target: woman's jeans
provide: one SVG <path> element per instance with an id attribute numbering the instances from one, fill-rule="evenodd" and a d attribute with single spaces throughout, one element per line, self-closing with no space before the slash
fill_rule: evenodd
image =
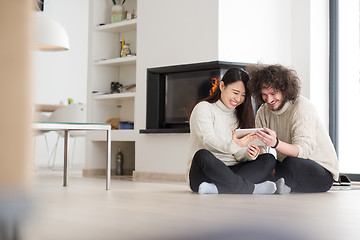
<path id="1" fill-rule="evenodd" d="M 272 154 L 267 153 L 259 155 L 257 159 L 253 161 L 241 162 L 232 166 L 226 166 L 222 161 L 217 158 L 209 151 L 205 149 L 201 149 L 195 153 L 192 162 L 189 175 L 191 190 L 197 193 L 199 185 L 203 182 L 214 183 L 217 188 L 219 193 L 239 193 L 248 194 L 253 193 L 254 188 L 254 184 L 261 183 L 269 178 L 276 165 L 276 160 Z"/>

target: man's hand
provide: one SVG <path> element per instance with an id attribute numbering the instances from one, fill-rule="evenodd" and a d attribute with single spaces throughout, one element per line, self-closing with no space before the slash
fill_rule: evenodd
<path id="1" fill-rule="evenodd" d="M 256 132 L 256 136 L 265 144 L 270 147 L 272 147 L 276 145 L 277 141 L 277 137 L 276 132 L 268 128 L 264 127 L 263 130 L 260 130 Z"/>

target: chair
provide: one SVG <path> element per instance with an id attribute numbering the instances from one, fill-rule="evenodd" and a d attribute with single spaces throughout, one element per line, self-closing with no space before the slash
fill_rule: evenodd
<path id="1" fill-rule="evenodd" d="M 82 123 L 86 122 L 86 110 L 85 105 L 79 104 L 75 105 L 68 105 L 64 107 L 60 108 L 56 110 L 51 114 L 49 118 L 49 122 L 82 122 Z M 64 132 L 62 131 L 58 131 L 58 139 L 57 137 L 56 143 L 53 150 L 51 154 L 51 157 L 53 157 L 52 162 L 49 164 L 52 169 L 54 166 L 58 144 L 61 137 L 64 137 Z M 70 137 L 74 137 L 74 141 L 72 153 L 72 158 L 70 159 L 70 163 L 71 165 L 71 161 L 74 157 L 74 151 L 76 144 L 76 137 L 84 136 L 86 132 L 74 131 L 70 133 Z"/>
<path id="2" fill-rule="evenodd" d="M 46 134 L 46 133 L 50 131 L 36 131 L 34 135 L 33 148 L 33 161 L 34 167 L 36 170 L 38 169 L 35 158 L 35 153 L 36 141 L 38 136 L 43 136 L 44 138 L 46 149 L 48 163 L 50 163 L 50 153 L 48 141 Z M 45 122 L 49 121 L 49 116 L 43 113 L 39 112 L 34 112 L 33 119 L 34 117 L 34 121 L 39 122 Z"/>

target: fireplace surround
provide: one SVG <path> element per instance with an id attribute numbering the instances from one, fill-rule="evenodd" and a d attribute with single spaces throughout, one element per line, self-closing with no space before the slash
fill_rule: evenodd
<path id="1" fill-rule="evenodd" d="M 208 96 L 214 89 L 214 87 L 228 69 L 232 67 L 237 67 L 244 68 L 248 64 L 235 62 L 213 61 L 198 63 L 151 68 L 147 68 L 147 78 L 146 129 L 141 129 L 140 133 L 146 134 L 153 133 L 190 133 L 188 121 L 192 109 L 198 101 Z"/>

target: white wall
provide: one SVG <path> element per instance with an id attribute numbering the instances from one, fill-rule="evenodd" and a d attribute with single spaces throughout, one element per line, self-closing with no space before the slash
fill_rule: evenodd
<path id="1" fill-rule="evenodd" d="M 213 61 L 218 59 L 218 0 L 200 0 L 196 1 L 188 0 L 181 1 L 175 0 L 138 0 L 137 52 L 138 56 L 137 67 L 137 80 L 136 112 L 135 114 L 137 131 L 146 127 L 146 69 L 153 67 L 209 61 Z M 140 134 L 136 142 L 136 159 L 135 166 L 136 172 L 154 172 L 182 174 L 185 173 L 189 134 L 152 134 L 150 135 Z"/>
<path id="2" fill-rule="evenodd" d="M 274 64 L 279 63 L 286 65 L 291 64 L 291 1 L 285 0 L 254 0 L 250 1 L 246 0 L 221 0 L 219 3 L 219 56 L 220 60 L 233 62 L 258 63 Z"/>
<path id="3" fill-rule="evenodd" d="M 310 77 L 308 81 L 309 93 L 309 98 L 314 104 L 327 130 L 329 127 L 329 33 L 329 0 L 318 0 L 316 1 L 310 1 L 310 45 L 309 54 L 310 58 L 308 70 Z"/>
<path id="4" fill-rule="evenodd" d="M 34 93 L 34 102 L 44 104 L 57 104 L 62 100 L 67 103 L 67 98 L 73 98 L 78 102 L 86 103 L 87 62 L 88 40 L 88 0 L 82 0 L 73 1 L 69 0 L 45 0 L 44 14 L 60 23 L 64 27 L 68 34 L 70 43 L 70 50 L 61 52 L 46 52 L 34 51 L 34 78 L 35 84 Z"/>
<path id="5" fill-rule="evenodd" d="M 301 94 L 309 98 L 315 106 L 327 130 L 328 129 L 329 117 L 329 58 L 329 8 L 327 0 L 309 1 L 311 0 L 292 0 L 292 23 L 292 66 L 297 72 L 302 82 L 302 89 Z"/>
<path id="6" fill-rule="evenodd" d="M 87 0 L 45 0 L 44 10 L 43 14 L 59 22 L 65 29 L 68 34 L 70 43 L 70 50 L 62 52 L 44 52 L 34 51 L 33 56 L 34 104 L 59 104 L 62 100 L 65 104 L 68 98 L 73 98 L 75 102 L 79 102 L 86 104 L 87 63 L 88 41 L 88 25 L 89 3 Z M 36 154 L 36 158 L 40 166 L 46 164 L 47 158 L 43 139 L 37 136 Z M 84 162 L 85 156 L 85 139 L 79 139 L 76 144 L 75 163 Z M 61 139 L 58 151 L 56 163 L 62 164 L 63 149 Z M 49 143 L 50 150 L 54 145 L 57 137 L 56 133 L 48 133 Z"/>
<path id="7" fill-rule="evenodd" d="M 310 55 L 310 16 L 310 0 L 292 0 L 291 3 L 291 63 L 290 67 L 296 70 L 301 81 L 302 81 L 302 85 L 301 94 L 309 98 L 309 85 Z"/>

